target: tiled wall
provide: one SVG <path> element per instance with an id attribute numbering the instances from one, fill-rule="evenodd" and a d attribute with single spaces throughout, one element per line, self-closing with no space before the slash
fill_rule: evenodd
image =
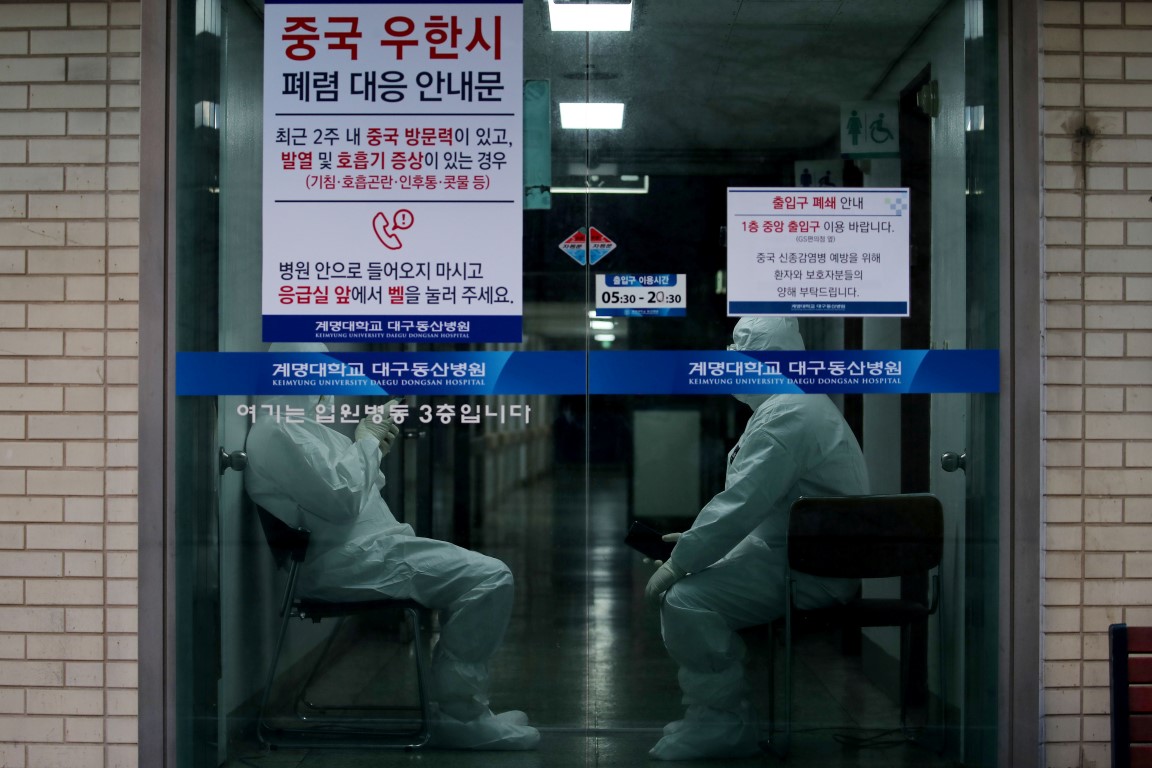
<path id="1" fill-rule="evenodd" d="M 1109 765 L 1107 626 L 1112 622 L 1152 625 L 1152 2 L 1086 2 L 1043 2 L 1042 44 L 1046 303 L 1046 573 L 1044 592 L 1044 723 L 1047 768 Z"/>
<path id="2" fill-rule="evenodd" d="M 0 766 L 7 768 L 77 768 L 136 765 L 136 466 L 140 7 L 138 2 L 0 3 Z"/>

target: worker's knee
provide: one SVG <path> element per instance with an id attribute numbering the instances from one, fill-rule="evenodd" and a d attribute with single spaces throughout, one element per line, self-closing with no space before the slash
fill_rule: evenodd
<path id="1" fill-rule="evenodd" d="M 486 593 L 493 601 L 510 602 L 514 591 L 514 580 L 510 568 L 501 560 L 491 557 L 477 554 L 475 559 L 474 566 L 477 578 L 474 590 Z"/>

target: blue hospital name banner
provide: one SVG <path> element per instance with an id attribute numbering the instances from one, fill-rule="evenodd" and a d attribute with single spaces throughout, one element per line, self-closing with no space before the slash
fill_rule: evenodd
<path id="1" fill-rule="evenodd" d="M 751 393 L 991 393 L 999 391 L 999 352 L 995 350 L 879 350 L 875 351 L 799 352 L 664 351 L 580 352 L 342 353 L 177 353 L 177 395 L 532 395 L 587 394 L 596 395 L 717 395 Z"/>
<path id="2" fill-rule="evenodd" d="M 589 367 L 589 389 L 592 394 L 678 394 L 810 393 L 919 393 L 996 392 L 999 388 L 999 352 L 995 350 L 881 350 L 877 351 L 803 352 L 694 352 L 690 351 L 591 353 Z"/>
<path id="3" fill-rule="evenodd" d="M 262 331 L 264 341 L 471 343 L 522 341 L 522 163 L 523 0 L 428 2 L 266 0 L 264 61 Z"/>

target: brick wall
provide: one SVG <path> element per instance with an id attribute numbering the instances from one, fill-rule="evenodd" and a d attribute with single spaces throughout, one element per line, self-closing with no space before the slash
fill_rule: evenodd
<path id="1" fill-rule="evenodd" d="M 1152 623 L 1152 251 L 1152 2 L 1044 2 L 1042 38 L 1046 303 L 1046 567 L 1043 632 L 1046 764 L 1050 768 L 1109 765 L 1107 626 L 1112 622 Z"/>
<path id="2" fill-rule="evenodd" d="M 135 519 L 139 4 L 135 2 L 0 3 L 0 767 L 26 768 L 136 765 Z M 1046 521 L 1044 659 L 1046 765 L 1050 768 L 1108 765 L 1106 627 L 1115 621 L 1152 625 L 1152 195 L 1152 2 L 1087 2 L 1043 3 L 1046 320 Z"/>
<path id="3" fill-rule="evenodd" d="M 0 766 L 7 768 L 76 768 L 136 765 L 136 422 L 140 6 L 138 2 L 0 3 Z"/>

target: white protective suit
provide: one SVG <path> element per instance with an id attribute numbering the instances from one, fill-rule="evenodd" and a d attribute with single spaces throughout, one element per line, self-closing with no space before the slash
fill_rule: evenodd
<path id="1" fill-rule="evenodd" d="M 437 747 L 474 749 L 533 749 L 540 737 L 521 712 L 512 711 L 494 715 L 488 707 L 488 662 L 503 638 L 513 603 L 513 576 L 503 562 L 443 541 L 417 537 L 409 525 L 398 522 L 379 493 L 386 481 L 380 470 L 382 455 L 379 438 L 369 435 L 355 442 L 336 430 L 315 420 L 317 397 L 261 398 L 261 405 L 306 405 L 305 416 L 294 424 L 261 408 L 245 442 L 249 461 L 244 484 L 251 499 L 288 524 L 311 530 L 308 558 L 301 571 L 301 594 L 326 600 L 412 599 L 441 612 L 441 629 L 432 660 L 433 697 L 438 709 L 430 743 Z M 327 351 L 322 345 L 275 345 L 273 351 Z"/>
<path id="2" fill-rule="evenodd" d="M 685 719 L 666 725 L 663 738 L 649 751 L 651 756 L 667 760 L 755 755 L 759 750 L 759 724 L 746 695 L 743 661 L 745 646 L 735 630 L 772 621 L 784 614 L 785 541 L 790 504 L 799 497 L 867 494 L 867 471 L 858 443 L 836 406 L 823 394 L 736 395 L 755 410 L 728 461 L 724 489 L 708 502 L 676 544 L 670 559 L 674 581 L 665 593 L 660 610 L 662 634 L 668 652 L 679 665 L 679 681 L 687 709 Z M 804 346 L 794 318 L 742 318 L 733 330 L 733 350 L 802 350 Z M 859 590 L 859 581 L 801 576 L 797 584 L 797 605 L 802 608 L 814 608 L 848 600 Z"/>

